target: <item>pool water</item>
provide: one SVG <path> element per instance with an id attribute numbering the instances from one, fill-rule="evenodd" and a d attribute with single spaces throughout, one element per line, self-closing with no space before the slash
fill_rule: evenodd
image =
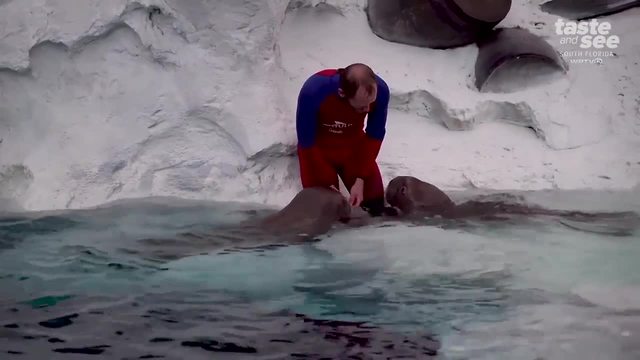
<path id="1" fill-rule="evenodd" d="M 348 359 L 426 358 L 471 359 L 640 359 L 640 233 L 636 224 L 627 224 L 627 231 L 606 231 L 608 224 L 582 224 L 583 232 L 550 219 L 523 219 L 498 222 L 467 221 L 463 223 L 429 222 L 422 224 L 386 221 L 363 227 L 338 229 L 314 242 L 299 245 L 259 247 L 233 251 L 215 248 L 216 241 L 200 242 L 197 251 L 186 254 L 179 250 L 189 241 L 183 234 L 224 234 L 225 229 L 263 212 L 247 205 L 143 199 L 106 206 L 101 209 L 6 215 L 0 218 L 0 349 L 3 358 L 54 359 L 92 358 L 237 359 Z M 181 236 L 186 239 L 162 250 L 176 252 L 174 257 L 154 257 L 153 247 Z"/>

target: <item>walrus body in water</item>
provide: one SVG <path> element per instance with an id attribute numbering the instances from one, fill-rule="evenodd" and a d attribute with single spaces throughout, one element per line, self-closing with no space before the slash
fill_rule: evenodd
<path id="1" fill-rule="evenodd" d="M 274 214 L 268 216 L 259 222 L 259 227 L 265 231 L 273 235 L 280 235 L 315 236 L 326 233 L 336 222 L 347 222 L 351 215 L 351 206 L 346 198 L 339 192 L 331 189 L 319 187 L 304 188 L 292 199 L 290 203 L 281 210 Z"/>
<path id="2" fill-rule="evenodd" d="M 142 249 L 130 249 L 130 251 L 151 258 L 162 260 L 173 260 L 188 256 L 206 253 L 213 251 L 238 251 L 295 244 L 311 241 L 316 237 L 327 233 L 335 225 L 339 223 L 346 223 L 352 218 L 352 208 L 348 201 L 340 192 L 326 188 L 315 187 L 302 189 L 283 209 L 269 214 L 261 213 L 242 222 L 205 231 L 180 233 L 171 238 L 156 238 L 139 240 L 137 245 L 142 245 Z"/>
<path id="3" fill-rule="evenodd" d="M 454 219 L 474 217 L 485 219 L 501 219 L 499 215 L 542 215 L 584 220 L 599 218 L 627 216 L 631 214 L 637 218 L 637 214 L 629 212 L 607 213 L 590 213 L 575 211 L 557 210 L 521 204 L 498 201 L 481 201 L 473 200 L 458 204 L 454 203 L 444 192 L 435 186 L 412 176 L 399 176 L 394 178 L 389 182 L 385 194 L 386 201 L 392 206 L 396 207 L 406 216 L 425 216 L 432 217 L 439 216 L 443 218 Z"/>

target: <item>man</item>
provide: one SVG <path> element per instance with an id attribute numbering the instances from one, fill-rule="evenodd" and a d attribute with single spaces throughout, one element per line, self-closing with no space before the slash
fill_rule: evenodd
<path id="1" fill-rule="evenodd" d="M 386 133 L 386 122 L 389 99 L 389 90 L 387 84 L 366 65 L 358 63 L 339 69 L 328 69 L 315 73 L 305 81 L 299 94 L 297 107 L 296 122 L 301 181 L 304 188 L 318 186 L 339 188 L 338 175 L 350 192 L 350 202 L 352 206 L 360 206 L 374 216 L 393 213 L 393 208 L 385 207 L 383 182 L 376 160 Z M 368 114 L 366 132 L 364 128 L 364 120 Z"/>

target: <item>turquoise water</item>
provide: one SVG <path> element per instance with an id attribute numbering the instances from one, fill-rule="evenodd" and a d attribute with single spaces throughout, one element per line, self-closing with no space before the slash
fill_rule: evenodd
<path id="1" fill-rule="evenodd" d="M 640 235 L 632 223 L 624 234 L 611 235 L 579 231 L 548 219 L 527 219 L 497 223 L 483 222 L 415 224 L 390 221 L 361 228 L 340 229 L 312 243 L 237 251 L 217 250 L 215 238 L 224 234 L 224 228 L 257 215 L 247 206 L 211 203 L 183 203 L 143 200 L 93 210 L 5 216 L 0 221 L 0 312 L 4 314 L 0 352 L 35 358 L 68 358 L 69 350 L 104 358 L 137 358 L 148 355 L 170 358 L 210 358 L 210 351 L 225 351 L 226 356 L 277 358 L 321 358 L 341 358 L 350 352 L 364 358 L 384 358 L 405 353 L 414 358 L 427 358 L 439 341 L 439 358 L 464 359 L 631 359 L 640 357 Z M 180 253 L 174 258 L 154 258 L 152 248 L 184 233 L 213 234 L 211 243 L 201 243 L 191 255 L 180 254 L 181 242 L 163 250 Z M 356 322 L 365 322 L 376 328 L 367 330 L 367 345 L 353 345 Z M 604 230 L 608 225 L 587 224 L 586 228 Z M 341 321 L 339 330 L 321 321 Z M 275 334 L 285 334 L 286 339 L 274 339 Z"/>

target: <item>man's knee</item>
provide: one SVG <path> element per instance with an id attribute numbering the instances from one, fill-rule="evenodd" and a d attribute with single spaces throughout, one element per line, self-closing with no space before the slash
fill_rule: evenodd
<path id="1" fill-rule="evenodd" d="M 381 177 L 378 172 L 364 180 L 364 193 L 363 195 L 365 200 L 370 199 L 375 202 L 378 199 L 384 199 L 384 185 Z"/>
<path id="2" fill-rule="evenodd" d="M 391 216 L 395 216 L 399 214 L 396 209 L 392 207 L 385 206 L 384 196 L 381 197 L 372 198 L 364 200 L 361 204 L 362 209 L 369 213 L 371 217 L 383 216 L 381 215 Z"/>
<path id="3" fill-rule="evenodd" d="M 380 216 L 384 207 L 384 198 L 380 197 L 376 197 L 378 198 L 374 198 L 366 199 L 361 202 L 361 206 L 363 210 L 367 211 L 369 213 L 373 216 Z"/>

